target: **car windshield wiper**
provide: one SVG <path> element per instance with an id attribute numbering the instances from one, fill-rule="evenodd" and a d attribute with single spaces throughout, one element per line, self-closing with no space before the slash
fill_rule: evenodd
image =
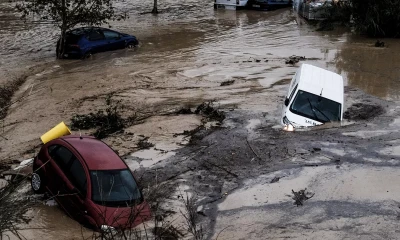
<path id="1" fill-rule="evenodd" d="M 311 102 L 309 98 L 307 98 L 308 101 L 313 114 L 315 118 L 315 120 L 321 121 L 320 120 L 317 116 L 314 110 L 314 107 Z"/>
<path id="2" fill-rule="evenodd" d="M 331 121 L 331 119 L 330 118 L 325 115 L 327 114 L 325 114 L 318 108 L 314 106 L 314 110 L 315 109 L 321 113 L 330 123 Z"/>

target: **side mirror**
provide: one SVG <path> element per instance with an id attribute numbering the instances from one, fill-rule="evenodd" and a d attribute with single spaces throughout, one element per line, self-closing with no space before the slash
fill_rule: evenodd
<path id="1" fill-rule="evenodd" d="M 284 102 L 285 106 L 288 106 L 289 104 L 289 99 L 287 97 Z"/>

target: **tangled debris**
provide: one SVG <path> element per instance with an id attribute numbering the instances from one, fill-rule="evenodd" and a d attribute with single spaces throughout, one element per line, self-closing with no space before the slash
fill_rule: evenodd
<path id="1" fill-rule="evenodd" d="M 307 190 L 307 188 L 300 190 L 297 192 L 296 192 L 292 189 L 293 196 L 292 199 L 296 201 L 293 203 L 297 206 L 302 206 L 304 202 L 305 201 L 311 198 L 316 194 L 314 193 L 306 192 Z"/>
<path id="2" fill-rule="evenodd" d="M 362 103 L 358 103 L 354 104 L 349 108 L 347 110 L 344 114 L 344 118 L 350 120 L 367 120 L 383 114 L 385 111 L 383 107 L 379 105 L 375 105 Z"/>
<path id="3" fill-rule="evenodd" d="M 24 214 L 28 211 L 32 204 L 29 199 L 23 196 L 17 191 L 20 190 L 24 180 L 23 178 L 19 178 L 18 180 L 14 181 L 9 181 L 7 185 L 3 187 L 0 187 L 0 239 L 4 238 L 5 239 L 11 239 L 13 236 L 17 239 L 23 239 L 23 237 L 19 231 L 20 229 L 19 225 L 29 223 L 30 219 Z"/>
<path id="4" fill-rule="evenodd" d="M 148 141 L 149 137 L 146 137 L 142 139 L 137 143 L 138 148 L 143 150 L 144 149 L 148 149 L 155 146 L 154 145 L 154 144 Z"/>
<path id="5" fill-rule="evenodd" d="M 106 110 L 100 110 L 95 113 L 91 113 L 84 115 L 74 115 L 71 119 L 71 127 L 73 130 L 77 130 L 81 129 L 85 130 L 90 129 L 96 129 L 96 132 L 94 134 L 95 137 L 100 139 L 104 138 L 113 133 L 120 131 L 125 127 L 127 123 L 132 121 L 132 119 L 128 119 L 126 120 L 122 118 L 119 112 L 120 106 L 120 102 L 118 101 L 114 103 L 112 100 L 112 96 L 108 95 L 106 98 Z"/>
<path id="6" fill-rule="evenodd" d="M 299 62 L 299 61 L 303 61 L 307 59 L 306 58 L 305 56 L 300 56 L 292 55 L 294 56 L 290 56 L 287 60 L 286 58 L 285 64 L 291 64 L 293 65 Z"/>
<path id="7" fill-rule="evenodd" d="M 201 114 L 206 117 L 210 120 L 215 120 L 219 122 L 222 122 L 225 118 L 225 113 L 221 111 L 216 108 L 214 102 L 210 101 L 211 102 L 204 102 L 196 108 L 195 113 L 197 114 Z"/>

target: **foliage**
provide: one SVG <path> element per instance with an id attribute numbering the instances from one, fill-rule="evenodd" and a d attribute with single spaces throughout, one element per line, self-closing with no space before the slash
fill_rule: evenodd
<path id="1" fill-rule="evenodd" d="M 199 215 L 197 212 L 196 200 L 193 196 L 191 197 L 190 198 L 187 194 L 185 200 L 182 195 L 182 201 L 185 207 L 185 208 L 183 212 L 181 210 L 181 213 L 185 220 L 186 226 L 188 230 L 188 232 L 192 235 L 194 240 L 201 240 L 205 239 L 205 238 L 202 226 L 198 224 L 199 220 Z"/>
<path id="2" fill-rule="evenodd" d="M 334 23 L 337 23 L 341 25 L 348 25 L 350 21 L 352 12 L 351 6 L 348 1 L 340 1 L 336 2 L 326 3 L 324 6 L 324 12 L 323 16 L 324 20 L 320 21 L 319 24 L 317 31 L 326 31 L 333 30 L 334 28 Z"/>
<path id="3" fill-rule="evenodd" d="M 351 0 L 352 15 L 354 23 L 356 29 L 373 37 L 400 37 L 400 1 L 388 0 Z"/>
<path id="4" fill-rule="evenodd" d="M 31 206 L 31 202 L 26 198 L 19 195 L 18 191 L 24 182 L 25 179 L 20 178 L 13 181 L 9 181 L 6 186 L 0 188 L 0 239 L 11 239 L 11 237 L 18 239 L 24 239 L 20 232 L 20 225 L 24 223 L 28 223 L 29 219 L 24 215 Z"/>
<path id="5" fill-rule="evenodd" d="M 21 0 L 16 5 L 17 10 L 22 14 L 22 18 L 26 20 L 29 16 L 33 16 L 42 22 L 49 22 L 58 27 L 61 31 L 61 42 L 64 43 L 66 32 L 67 31 L 78 25 L 87 25 L 91 26 L 105 24 L 110 20 L 116 19 L 117 20 L 124 19 L 126 15 L 116 14 L 113 4 L 113 0 Z M 61 44 L 59 50 L 60 58 L 63 54 L 64 44 Z"/>
<path id="6" fill-rule="evenodd" d="M 400 10 L 400 1 L 386 0 L 382 0 L 378 1 L 374 0 L 341 0 L 337 2 L 333 2 L 325 5 L 325 19 L 319 23 L 318 31 L 333 30 L 333 23 L 349 24 L 352 20 L 352 24 L 358 32 L 365 34 L 371 37 L 400 37 L 400 16 L 398 13 Z"/>

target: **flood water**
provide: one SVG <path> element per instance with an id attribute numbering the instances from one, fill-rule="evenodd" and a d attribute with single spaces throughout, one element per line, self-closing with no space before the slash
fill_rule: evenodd
<path id="1" fill-rule="evenodd" d="M 280 101 L 288 82 L 299 65 L 286 65 L 284 59 L 292 55 L 306 56 L 306 62 L 332 70 L 344 76 L 348 86 L 359 88 L 372 95 L 391 100 L 398 100 L 400 96 L 400 41 L 385 39 L 386 48 L 374 48 L 375 40 L 353 34 L 347 29 L 339 29 L 329 32 L 318 32 L 293 13 L 290 8 L 267 12 L 213 10 L 213 1 L 196 1 L 192 0 L 178 1 L 170 0 L 160 1 L 160 15 L 142 14 L 151 10 L 152 1 L 118 1 L 117 8 L 126 10 L 130 17 L 126 21 L 110 23 L 114 29 L 137 36 L 141 46 L 134 50 L 123 50 L 98 54 L 87 60 L 55 60 L 55 43 L 58 31 L 50 25 L 38 25 L 31 22 L 21 22 L 8 1 L 0 0 L 0 85 L 8 81 L 12 75 L 35 73 L 31 80 L 37 94 L 33 96 L 17 109 L 13 109 L 7 121 L 19 123 L 18 127 L 11 127 L 15 138 L 8 142 L 1 141 L 3 153 L 20 143 L 32 140 L 54 123 L 69 117 L 77 110 L 84 111 L 92 107 L 91 103 L 74 104 L 83 97 L 101 95 L 105 90 L 116 92 L 118 96 L 132 106 L 141 105 L 160 111 L 159 107 L 182 106 L 217 98 L 222 106 L 259 111 L 275 110 L 267 103 Z M 53 239 L 61 235 L 67 238 L 80 238 L 81 227 L 55 207 L 42 206 L 34 210 L 34 227 L 48 228 L 41 232 L 30 232 L 28 238 Z M 220 84 L 227 80 L 235 80 L 235 84 L 221 89 Z M 43 115 L 50 123 L 43 123 Z M 19 124 L 22 119 L 30 120 Z"/>
<path id="2" fill-rule="evenodd" d="M 365 38 L 352 33 L 347 30 L 338 30 L 330 32 L 316 32 L 301 19 L 295 16 L 290 9 L 268 12 L 246 11 L 214 11 L 211 1 L 201 3 L 188 0 L 183 3 L 172 1 L 161 1 L 160 6 L 161 14 L 154 16 L 150 14 L 142 14 L 151 10 L 151 1 L 118 1 L 116 5 L 128 13 L 130 19 L 120 22 L 112 22 L 111 26 L 117 30 L 136 35 L 141 42 L 140 50 L 135 53 L 107 53 L 99 55 L 101 69 L 110 62 L 116 62 L 115 57 L 124 57 L 119 64 L 129 64 L 131 60 L 138 64 L 157 61 L 172 63 L 186 62 L 217 65 L 200 69 L 201 73 L 213 71 L 213 76 L 235 77 L 236 76 L 249 78 L 249 72 L 253 79 L 267 77 L 270 69 L 261 64 L 250 66 L 241 62 L 254 57 L 284 58 L 294 54 L 319 59 L 313 63 L 340 73 L 347 79 L 348 85 L 360 88 L 371 94 L 384 98 L 398 99 L 400 71 L 398 67 L 400 60 L 400 43 L 395 40 L 385 39 L 386 48 L 374 48 L 375 39 Z M 2 72 L 18 72 L 38 63 L 51 61 L 55 64 L 76 65 L 63 61 L 54 61 L 54 45 L 58 32 L 55 28 L 47 24 L 24 23 L 13 10 L 8 1 L 0 0 L 0 68 Z M 286 69 L 275 71 L 278 77 L 289 77 L 295 69 Z M 231 69 L 242 69 L 248 69 L 241 74 L 232 75 Z M 85 65 L 93 71 L 99 71 L 90 63 L 80 63 L 80 66 Z"/>

